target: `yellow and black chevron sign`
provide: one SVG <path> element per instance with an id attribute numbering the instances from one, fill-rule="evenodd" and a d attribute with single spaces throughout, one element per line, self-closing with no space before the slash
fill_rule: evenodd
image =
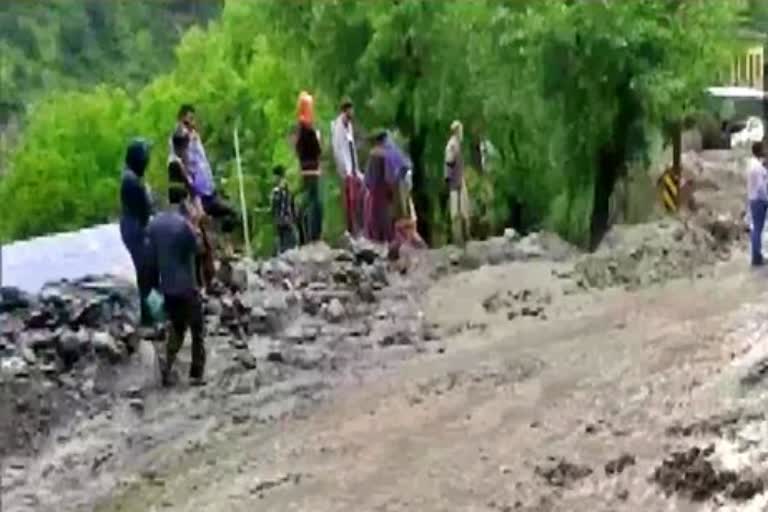
<path id="1" fill-rule="evenodd" d="M 677 212 L 679 207 L 679 178 L 673 169 L 668 169 L 662 176 L 660 182 L 660 191 L 662 203 L 667 211 L 671 213 Z"/>

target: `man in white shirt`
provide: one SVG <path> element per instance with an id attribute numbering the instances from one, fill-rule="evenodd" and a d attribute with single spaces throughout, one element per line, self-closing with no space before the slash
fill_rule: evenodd
<path id="1" fill-rule="evenodd" d="M 768 206 L 768 172 L 763 162 L 764 154 L 762 142 L 755 142 L 752 147 L 753 155 L 748 164 L 747 181 L 747 187 L 750 211 L 752 221 L 751 240 L 751 262 L 753 266 L 762 266 L 764 262 L 762 251 L 762 234 L 765 223 Z"/>
<path id="2" fill-rule="evenodd" d="M 347 232 L 353 237 L 357 237 L 363 228 L 362 211 L 363 197 L 362 176 L 359 166 L 358 156 L 353 129 L 353 104 L 349 99 L 342 100 L 340 115 L 331 124 L 333 154 L 338 172 L 343 182 L 343 191 L 344 207 L 346 216 Z"/>

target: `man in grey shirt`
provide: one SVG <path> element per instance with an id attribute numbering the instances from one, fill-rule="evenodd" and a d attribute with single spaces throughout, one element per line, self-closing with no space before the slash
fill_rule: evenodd
<path id="1" fill-rule="evenodd" d="M 163 294 L 166 314 L 168 319 L 169 329 L 165 358 L 161 366 L 163 385 L 168 387 L 172 382 L 172 368 L 176 357 L 183 344 L 187 330 L 191 330 L 192 344 L 192 363 L 189 376 L 191 385 L 204 385 L 204 371 L 206 355 L 204 344 L 204 325 L 200 287 L 196 270 L 196 258 L 201 251 L 201 245 L 197 223 L 199 222 L 197 209 L 188 207 L 188 191 L 184 188 L 174 188 L 169 191 L 170 208 L 153 218 L 147 230 L 148 257 L 156 272 L 159 291 Z"/>

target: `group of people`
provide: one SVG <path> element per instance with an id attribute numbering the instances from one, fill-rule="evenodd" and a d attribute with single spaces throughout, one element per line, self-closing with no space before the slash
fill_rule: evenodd
<path id="1" fill-rule="evenodd" d="M 155 290 L 161 297 L 169 328 L 166 348 L 160 359 L 163 385 L 175 382 L 174 363 L 188 330 L 192 338 L 192 361 L 189 378 L 192 384 L 204 384 L 205 359 L 202 290 L 211 286 L 215 270 L 214 249 L 210 237 L 210 221 L 217 221 L 223 234 L 233 231 L 240 222 L 238 214 L 217 192 L 212 170 L 196 124 L 194 106 L 184 104 L 178 112 L 177 123 L 169 139 L 167 209 L 154 215 L 149 189 L 143 180 L 150 161 L 150 145 L 142 139 L 133 140 L 127 148 L 120 192 L 122 211 L 120 223 L 121 236 L 134 264 L 139 291 L 141 323 L 145 326 L 154 325 L 157 316 L 149 300 Z M 362 237 L 388 246 L 396 257 L 404 243 L 420 249 L 426 245 L 418 233 L 416 213 L 411 195 L 413 164 L 386 130 L 376 131 L 371 138 L 372 144 L 365 169 L 360 167 L 354 121 L 354 108 L 351 100 L 343 100 L 337 117 L 331 124 L 331 146 L 342 189 L 347 233 L 352 238 Z M 280 164 L 272 170 L 277 183 L 271 194 L 271 209 L 276 232 L 277 250 L 281 253 L 298 245 L 319 241 L 322 235 L 323 209 L 321 194 L 321 136 L 315 125 L 314 100 L 310 93 L 302 92 L 298 102 L 298 121 L 290 139 L 299 163 L 303 198 L 298 209 L 286 179 L 286 168 Z M 454 241 L 462 244 L 469 235 L 469 206 L 461 147 L 463 129 L 461 123 L 453 122 L 445 153 L 445 181 L 449 192 Z"/>
<path id="2" fill-rule="evenodd" d="M 331 147 L 342 193 L 347 235 L 353 238 L 364 237 L 372 241 L 389 245 L 391 254 L 397 254 L 404 243 L 420 249 L 426 245 L 417 232 L 417 217 L 411 193 L 413 186 L 413 164 L 387 130 L 377 130 L 371 138 L 372 145 L 365 168 L 360 166 L 355 127 L 354 106 L 348 98 L 341 102 L 338 116 L 331 122 Z M 311 243 L 320 239 L 323 225 L 323 209 L 320 191 L 322 146 L 319 131 L 315 128 L 314 99 L 308 92 L 301 92 L 298 103 L 298 122 L 291 139 L 299 164 L 302 182 L 301 208 L 297 208 L 285 177 L 285 166 L 278 166 L 273 170 L 277 183 L 272 193 L 272 214 L 276 229 L 277 253 L 291 249 L 297 244 Z M 461 146 L 464 127 L 457 121 L 451 125 L 451 133 L 445 150 L 444 175 L 449 194 L 453 237 L 455 242 L 460 244 L 468 240 L 470 212 Z"/>
<path id="3" fill-rule="evenodd" d="M 214 271 L 212 243 L 208 235 L 208 221 L 212 219 L 219 222 L 223 233 L 230 233 L 240 222 L 237 213 L 217 192 L 212 170 L 195 123 L 195 108 L 186 104 L 179 109 L 177 124 L 170 137 L 168 163 L 168 209 L 153 215 L 152 199 L 144 177 L 150 161 L 150 145 L 143 140 L 133 140 L 127 149 L 120 191 L 122 210 L 120 224 L 121 237 L 131 257 L 135 269 L 139 291 L 141 324 L 147 327 L 155 322 L 149 299 L 153 289 L 163 296 L 163 306 L 168 322 L 168 338 L 165 352 L 161 358 L 161 369 L 163 384 L 168 386 L 174 380 L 173 365 L 188 330 L 192 334 L 192 363 L 190 371 L 190 383 L 200 385 L 204 383 L 205 354 L 201 288 L 211 286 Z"/>

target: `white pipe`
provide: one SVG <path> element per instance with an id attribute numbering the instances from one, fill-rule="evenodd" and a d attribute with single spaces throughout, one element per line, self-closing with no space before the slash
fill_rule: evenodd
<path id="1" fill-rule="evenodd" d="M 236 126 L 234 130 L 234 142 L 236 158 L 236 163 L 238 175 L 240 200 L 243 222 L 244 239 L 246 248 L 246 256 L 250 259 L 252 256 L 252 251 L 250 241 L 250 237 L 247 211 L 244 187 L 242 168 L 239 145 L 239 140 L 238 127 Z"/>

